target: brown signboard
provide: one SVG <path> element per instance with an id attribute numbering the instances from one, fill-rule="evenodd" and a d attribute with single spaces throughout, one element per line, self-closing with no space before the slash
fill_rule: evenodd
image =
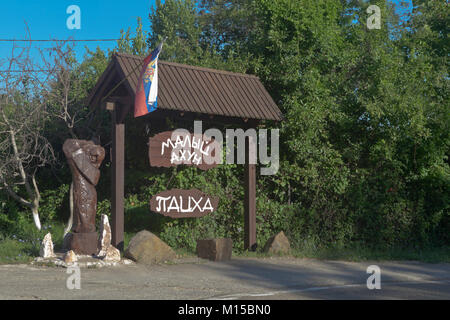
<path id="1" fill-rule="evenodd" d="M 220 146 L 212 139 L 207 138 L 203 135 L 199 134 L 193 134 L 186 131 L 168 131 L 157 134 L 149 139 L 149 155 L 150 165 L 156 167 L 172 167 L 183 164 L 197 167 L 202 170 L 207 170 L 216 167 L 217 163 L 214 160 Z"/>
<path id="2" fill-rule="evenodd" d="M 216 210 L 220 199 L 217 197 L 210 196 L 197 189 L 184 190 L 178 189 L 171 189 L 173 190 L 164 191 L 153 196 L 150 201 L 150 210 L 173 218 L 202 217 Z"/>

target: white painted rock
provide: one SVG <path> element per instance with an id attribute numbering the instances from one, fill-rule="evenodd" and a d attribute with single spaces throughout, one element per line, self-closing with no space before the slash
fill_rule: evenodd
<path id="1" fill-rule="evenodd" d="M 78 260 L 77 256 L 73 250 L 69 250 L 71 251 L 66 252 L 64 256 L 64 262 L 68 264 L 71 263 L 77 262 Z"/>
<path id="2" fill-rule="evenodd" d="M 111 246 L 111 239 L 112 237 L 111 232 L 111 228 L 109 222 L 108 216 L 104 214 L 103 214 L 101 218 L 100 233 L 99 241 L 98 244 L 99 252 L 96 256 L 102 257 L 107 255 L 108 248 Z"/>
<path id="3" fill-rule="evenodd" d="M 104 259 L 105 261 L 120 262 L 121 260 L 121 256 L 120 251 L 116 248 L 114 246 L 110 245 L 106 250 L 106 255 L 105 253 Z"/>
<path id="4" fill-rule="evenodd" d="M 119 262 L 121 259 L 120 251 L 118 249 L 111 245 L 111 241 L 112 237 L 111 232 L 111 228 L 109 222 L 108 216 L 103 214 L 101 218 L 100 233 L 99 241 L 98 243 L 99 251 L 97 255 L 99 258 L 103 258 L 104 261 L 108 261 Z"/>
<path id="5" fill-rule="evenodd" d="M 47 233 L 41 243 L 40 252 L 40 256 L 44 258 L 50 258 L 55 256 L 53 248 L 54 248 L 51 235 L 50 233 Z"/>
<path id="6" fill-rule="evenodd" d="M 122 261 L 124 265 L 130 265 L 135 263 L 131 260 L 127 259 L 123 259 L 123 261 Z"/>

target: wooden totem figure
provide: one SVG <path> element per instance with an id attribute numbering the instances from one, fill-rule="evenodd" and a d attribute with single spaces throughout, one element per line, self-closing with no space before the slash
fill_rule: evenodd
<path id="1" fill-rule="evenodd" d="M 63 151 L 66 157 L 72 173 L 73 185 L 73 222 L 72 233 L 69 245 L 71 250 L 79 254 L 97 254 L 97 234 L 95 224 L 95 220 L 97 209 L 97 197 L 96 186 L 100 177 L 100 172 L 99 168 L 105 156 L 105 149 L 91 141 L 82 140 L 68 139 L 63 146 Z"/>

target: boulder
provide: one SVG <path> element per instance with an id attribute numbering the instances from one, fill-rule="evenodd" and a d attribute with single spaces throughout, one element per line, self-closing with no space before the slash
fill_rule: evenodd
<path id="1" fill-rule="evenodd" d="M 64 262 L 67 264 L 73 263 L 78 261 L 78 260 L 77 256 L 73 250 L 69 250 L 71 251 L 67 251 L 64 256 Z"/>
<path id="2" fill-rule="evenodd" d="M 155 235 L 149 231 L 143 230 L 138 233 L 130 240 L 128 248 L 126 250 L 124 255 L 128 258 L 139 263 L 148 264 L 155 264 L 174 259 L 176 258 L 175 252 L 164 242 Z"/>
<path id="3" fill-rule="evenodd" d="M 285 235 L 283 231 L 282 231 L 277 234 L 269 239 L 265 245 L 264 250 L 264 252 L 271 254 L 288 254 L 290 250 L 290 244 L 288 239 Z"/>
<path id="4" fill-rule="evenodd" d="M 55 256 L 54 253 L 54 248 L 51 235 L 50 233 L 47 233 L 41 243 L 40 252 L 40 256 L 44 258 L 50 258 Z"/>
<path id="5" fill-rule="evenodd" d="M 103 214 L 101 218 L 100 233 L 98 244 L 99 251 L 97 255 L 100 256 L 105 256 L 107 253 L 108 249 L 111 245 L 111 228 L 109 222 L 108 216 Z"/>
<path id="6" fill-rule="evenodd" d="M 232 239 L 228 238 L 219 238 L 217 239 L 211 239 L 197 240 L 197 251 L 198 257 L 215 261 L 225 261 L 231 259 L 232 251 Z"/>

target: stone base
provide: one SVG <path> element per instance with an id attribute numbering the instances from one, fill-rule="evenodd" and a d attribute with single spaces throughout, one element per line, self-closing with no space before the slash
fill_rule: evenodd
<path id="1" fill-rule="evenodd" d="M 72 237 L 72 234 L 73 233 L 69 232 L 64 236 L 63 240 L 63 244 L 62 248 L 65 250 L 70 250 L 70 245 Z"/>
<path id="2" fill-rule="evenodd" d="M 70 241 L 70 249 L 74 251 L 76 254 L 80 254 L 89 255 L 97 254 L 98 250 L 97 246 L 98 240 L 98 236 L 97 232 L 93 232 L 89 233 L 72 233 Z"/>
<path id="3" fill-rule="evenodd" d="M 219 239 L 215 239 L 197 240 L 197 251 L 198 257 L 215 261 L 225 261 L 231 259 L 232 251 L 232 240 L 229 238 L 221 238 Z"/>
<path id="4" fill-rule="evenodd" d="M 94 257 L 90 255 L 78 255 L 74 254 L 76 257 L 77 261 L 65 261 L 66 253 L 60 252 L 55 252 L 55 257 L 49 258 L 36 257 L 30 264 L 37 266 L 54 267 L 61 267 L 65 268 L 76 265 L 81 268 L 97 268 L 118 266 L 125 265 L 132 265 L 136 264 L 132 261 L 127 259 L 123 259 L 120 261 L 105 261 L 101 259 Z"/>

